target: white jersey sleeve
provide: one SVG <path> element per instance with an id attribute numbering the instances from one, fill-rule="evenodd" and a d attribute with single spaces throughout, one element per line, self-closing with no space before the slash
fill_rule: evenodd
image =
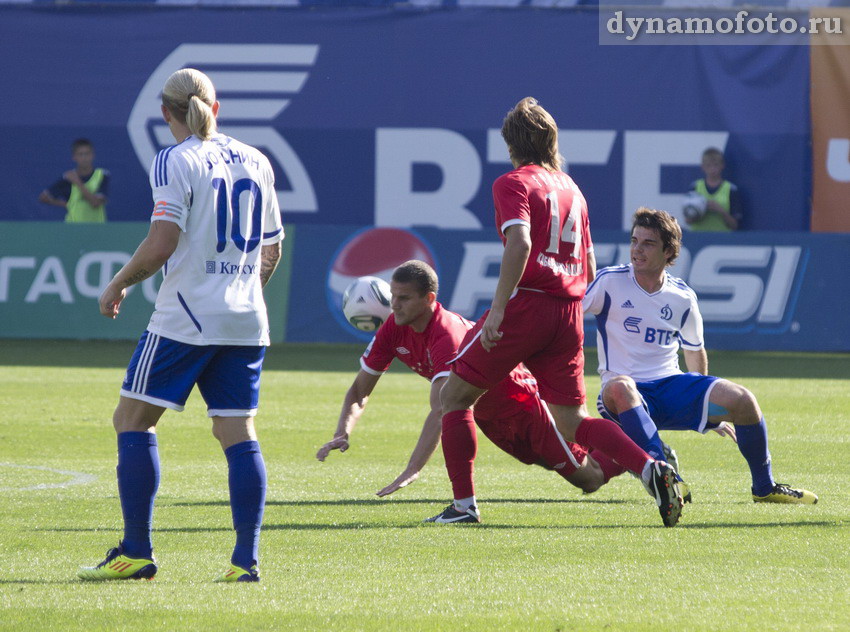
<path id="1" fill-rule="evenodd" d="M 582 305 L 584 312 L 595 315 L 600 313 L 603 308 L 605 295 L 605 287 L 607 284 L 606 278 L 609 278 L 612 273 L 622 269 L 627 268 L 627 266 L 614 266 L 598 271 L 595 280 L 588 286 Z"/>
<path id="2" fill-rule="evenodd" d="M 683 317 L 680 329 L 678 335 L 682 348 L 689 350 L 699 350 L 704 348 L 704 343 L 703 320 L 699 310 L 697 298 L 693 291 L 689 287 L 690 293 L 690 307 Z"/>
<path id="3" fill-rule="evenodd" d="M 149 173 L 154 204 L 151 221 L 163 220 L 177 223 L 181 230 L 185 232 L 191 201 L 191 187 L 185 169 L 185 163 L 177 160 L 168 160 L 168 156 L 177 146 L 172 146 L 159 152 L 153 162 Z"/>
<path id="4" fill-rule="evenodd" d="M 284 233 L 278 199 L 275 191 L 273 171 L 266 158 L 268 179 L 265 190 L 273 192 L 264 198 L 264 212 L 265 216 L 263 237 L 262 242 L 262 246 L 272 245 L 280 241 L 284 238 Z"/>

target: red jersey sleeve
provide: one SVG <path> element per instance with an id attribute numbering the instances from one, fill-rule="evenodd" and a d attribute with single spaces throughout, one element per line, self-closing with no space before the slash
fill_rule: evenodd
<path id="1" fill-rule="evenodd" d="M 452 335 L 448 331 L 446 334 L 439 337 L 431 346 L 430 350 L 434 373 L 432 381 L 439 377 L 447 377 L 450 372 L 450 362 L 457 355 L 459 341 Z"/>
<path id="2" fill-rule="evenodd" d="M 368 373 L 375 375 L 379 375 L 387 371 L 395 356 L 393 339 L 396 328 L 392 314 L 389 319 L 381 326 L 375 336 L 369 344 L 360 359 L 361 368 Z"/>
<path id="3" fill-rule="evenodd" d="M 585 245 L 585 252 L 593 252 L 593 246 L 589 222 L 589 215 L 585 202 L 583 217 L 582 238 Z M 586 257 L 582 260 L 587 261 Z"/>
<path id="4" fill-rule="evenodd" d="M 437 321 L 435 324 L 434 333 L 429 345 L 429 350 L 433 374 L 432 381 L 439 377 L 447 377 L 450 372 L 450 362 L 456 357 L 459 348 L 472 324 L 459 315 L 441 308 L 436 317 Z"/>
<path id="5" fill-rule="evenodd" d="M 496 218 L 496 224 L 500 235 L 504 238 L 504 230 L 511 225 L 522 223 L 530 226 L 531 220 L 531 211 L 527 189 L 524 183 L 515 173 L 511 172 L 496 179 L 493 185 L 493 194 Z"/>

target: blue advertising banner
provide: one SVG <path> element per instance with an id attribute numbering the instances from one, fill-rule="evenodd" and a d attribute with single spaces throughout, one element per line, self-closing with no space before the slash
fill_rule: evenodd
<path id="1" fill-rule="evenodd" d="M 112 172 L 108 209 L 109 221 L 146 221 L 151 209 L 147 172 L 157 150 L 174 143 L 159 112 L 159 90 L 170 72 L 189 65 L 208 72 L 219 89 L 221 130 L 263 149 L 274 163 L 284 221 L 298 225 L 336 225 L 477 230 L 491 225 L 491 182 L 510 166 L 499 130 L 504 113 L 521 98 L 533 94 L 552 112 L 562 129 L 561 146 L 568 168 L 588 199 L 597 229 L 621 230 L 639 204 L 677 212 L 692 181 L 699 176 L 701 151 L 711 145 L 726 152 L 727 176 L 742 190 L 745 229 L 807 230 L 810 192 L 809 121 L 809 50 L 803 46 L 600 46 L 595 10 L 416 9 L 410 6 L 367 8 L 203 8 L 122 4 L 111 6 L 0 6 L 0 82 L 8 96 L 0 102 L 0 168 L 8 184 L 0 220 L 62 220 L 62 209 L 37 203 L 38 194 L 71 168 L 70 143 L 82 136 L 94 141 L 97 163 Z"/>
<path id="2" fill-rule="evenodd" d="M 850 351 L 850 279 L 844 270 L 850 235 L 760 233 L 721 235 L 687 234 L 680 257 L 670 273 L 687 281 L 699 295 L 708 348 L 764 350 Z M 475 320 L 488 307 L 497 282 L 503 248 L 493 229 L 457 230 L 418 228 L 287 225 L 283 261 L 265 292 L 273 342 L 367 342 L 372 335 L 356 331 L 342 316 L 341 299 L 346 287 L 357 277 L 371 275 L 389 279 L 394 267 L 410 259 L 421 259 L 434 266 L 440 278 L 439 300 L 448 308 Z M 159 275 L 131 288 L 119 318 L 113 321 L 100 316 L 96 302 L 103 288 L 130 256 L 147 231 L 147 223 L 77 226 L 52 223 L 4 223 L 0 238 L 0 338 L 136 339 L 147 324 L 157 293 Z M 595 254 L 600 267 L 628 262 L 628 233 L 600 230 L 593 233 Z M 593 345 L 594 321 L 586 320 L 588 342 Z"/>
<path id="3" fill-rule="evenodd" d="M 841 266 L 850 243 L 850 235 L 816 235 L 773 232 L 723 235 L 686 234 L 682 253 L 670 273 L 685 280 L 697 292 L 704 320 L 708 349 L 850 351 L 850 281 Z M 395 266 L 413 257 L 433 264 L 440 277 L 439 300 L 447 307 L 475 320 L 489 305 L 497 280 L 503 247 L 492 230 L 466 231 L 443 231 L 432 229 L 369 228 L 357 230 L 339 227 L 299 227 L 294 255 L 286 337 L 287 341 L 367 342 L 372 335 L 356 331 L 341 315 L 341 297 L 347 285 L 358 276 L 373 275 L 388 279 Z M 594 231 L 594 245 L 599 267 L 629 262 L 629 235 L 621 231 Z M 586 320 L 587 344 L 595 345 L 595 325 L 593 319 Z"/>

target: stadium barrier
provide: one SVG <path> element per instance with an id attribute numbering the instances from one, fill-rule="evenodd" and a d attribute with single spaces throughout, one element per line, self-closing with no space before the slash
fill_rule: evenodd
<path id="1" fill-rule="evenodd" d="M 510 166 L 499 130 L 504 113 L 523 96 L 535 95 L 555 116 L 562 129 L 561 147 L 570 171 L 589 200 L 595 229 L 623 229 L 639 204 L 677 212 L 692 181 L 700 176 L 700 153 L 710 145 L 726 150 L 729 179 L 739 186 L 744 204 L 744 230 L 808 231 L 813 157 L 810 153 L 810 58 L 808 46 L 600 46 L 595 9 L 483 9 L 347 8 L 225 8 L 146 5 L 44 7 L 39 6 L 0 6 L 0 82 L 15 98 L 0 100 L 0 171 L 15 185 L 6 188 L 0 220 L 62 220 L 61 209 L 37 203 L 38 194 L 70 167 L 69 143 L 81 135 L 94 141 L 98 163 L 112 172 L 108 209 L 109 221 L 146 221 L 150 212 L 148 172 L 156 151 L 174 143 L 159 110 L 159 90 L 170 72 L 189 65 L 208 71 L 219 86 L 221 130 L 262 149 L 274 164 L 284 221 L 300 225 L 403 226 L 429 225 L 462 229 L 488 228 L 492 220 L 491 182 Z"/>
<path id="2" fill-rule="evenodd" d="M 850 234 L 760 233 L 685 234 L 683 252 L 671 273 L 686 280 L 699 294 L 709 349 L 850 351 L 850 279 L 843 268 L 850 245 Z M 283 261 L 266 292 L 273 342 L 365 342 L 370 337 L 348 326 L 341 313 L 341 295 L 347 285 L 358 276 L 373 275 L 388 279 L 394 266 L 413 257 L 430 262 L 441 277 L 440 299 L 446 307 L 476 319 L 488 305 L 497 280 L 502 247 L 493 229 L 467 230 L 411 229 L 339 226 L 288 226 Z M 159 276 L 142 283 L 131 291 L 118 319 L 111 322 L 98 314 L 97 299 L 103 286 L 129 257 L 148 229 L 146 223 L 82 226 L 32 222 L 4 224 L 0 237 L 0 338 L 136 339 L 144 328 L 152 309 Z M 628 234 L 623 231 L 593 231 L 595 252 L 600 267 L 628 262 Z M 589 342 L 593 342 L 594 324 L 587 320 Z"/>
<path id="3" fill-rule="evenodd" d="M 162 273 L 130 288 L 117 318 L 111 321 L 99 314 L 98 297 L 109 280 L 128 260 L 148 231 L 149 223 L 122 223 L 98 225 L 72 225 L 37 222 L 1 223 L 0 241 L 0 337 L 12 338 L 101 339 L 137 339 L 145 328 L 151 315 Z M 266 299 L 270 318 L 272 341 L 279 342 L 284 339 L 287 313 L 289 252 L 285 252 L 280 265 L 280 272 L 270 281 Z"/>

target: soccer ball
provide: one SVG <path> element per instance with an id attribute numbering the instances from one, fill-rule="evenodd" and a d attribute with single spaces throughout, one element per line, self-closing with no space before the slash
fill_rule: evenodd
<path id="1" fill-rule="evenodd" d="M 375 332 L 391 314 L 389 284 L 377 277 L 371 276 L 364 276 L 357 279 L 347 287 L 343 295 L 342 308 L 347 321 L 358 330 L 368 332 Z"/>
<path id="2" fill-rule="evenodd" d="M 683 215 L 687 221 L 692 222 L 699 221 L 705 216 L 707 205 L 707 200 L 703 196 L 696 192 L 691 192 L 686 195 L 682 210 Z"/>

